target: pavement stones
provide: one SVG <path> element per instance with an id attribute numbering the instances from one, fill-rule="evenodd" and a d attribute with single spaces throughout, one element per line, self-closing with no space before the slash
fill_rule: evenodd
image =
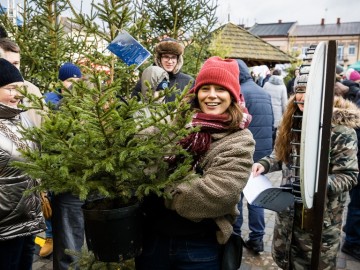
<path id="1" fill-rule="evenodd" d="M 264 251 L 258 255 L 256 255 L 244 247 L 243 252 L 242 264 L 241 265 L 240 270 L 274 270 L 281 269 L 274 262 L 271 255 L 271 248 L 273 233 L 275 214 L 275 212 L 265 209 L 265 222 L 266 226 L 264 238 Z M 338 255 L 337 266 L 336 270 L 356 270 L 360 269 L 360 262 L 349 256 L 339 250 Z M 243 239 L 247 239 L 249 233 L 248 224 L 248 212 L 246 206 L 243 211 L 244 215 L 244 223 L 242 227 L 242 233 Z M 274 186 L 278 186 L 281 181 L 281 172 L 279 171 L 265 175 L 270 179 Z M 342 231 L 341 238 L 341 247 L 344 240 L 345 235 Z M 344 218 L 346 216 L 347 210 L 347 202 L 344 213 Z M 343 218 L 343 221 L 347 219 Z M 246 205 L 244 201 L 244 206 Z"/>

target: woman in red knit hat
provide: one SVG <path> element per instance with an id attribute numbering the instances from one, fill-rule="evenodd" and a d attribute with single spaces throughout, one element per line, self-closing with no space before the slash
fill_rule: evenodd
<path id="1" fill-rule="evenodd" d="M 222 261 L 221 253 L 232 232 L 232 224 L 239 213 L 237 207 L 241 192 L 250 174 L 254 149 L 254 141 L 250 132 L 247 128 L 251 118 L 244 106 L 240 90 L 238 65 L 235 60 L 212 57 L 205 62 L 196 79 L 195 85 L 187 98 L 186 102 L 190 102 L 194 115 L 189 127 L 199 127 L 198 131 L 191 134 L 179 143 L 193 155 L 193 172 L 188 181 L 174 186 L 171 191 L 172 199 L 166 201 L 155 196 L 149 196 L 144 203 L 144 208 L 146 219 L 142 254 L 136 260 L 136 269 L 172 270 L 177 269 L 197 269 L 220 270 Z"/>

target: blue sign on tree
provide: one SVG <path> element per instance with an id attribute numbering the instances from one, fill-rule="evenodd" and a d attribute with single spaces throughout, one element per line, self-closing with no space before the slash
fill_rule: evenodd
<path id="1" fill-rule="evenodd" d="M 144 63 L 147 58 L 152 54 L 147 50 L 135 39 L 125 30 L 121 30 L 117 37 L 109 44 L 107 48 L 129 66 L 135 64 L 137 69 L 142 63 Z"/>

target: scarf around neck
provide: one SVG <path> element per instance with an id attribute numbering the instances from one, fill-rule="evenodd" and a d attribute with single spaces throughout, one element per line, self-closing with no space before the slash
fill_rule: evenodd
<path id="1" fill-rule="evenodd" d="M 229 130 L 230 117 L 228 114 L 214 115 L 203 113 L 197 113 L 192 117 L 192 122 L 187 125 L 187 127 L 200 127 L 200 131 L 192 133 L 185 138 L 180 141 L 180 145 L 185 149 L 193 154 L 196 163 L 209 149 L 212 141 L 211 134 L 214 133 L 223 132 Z M 240 125 L 238 129 L 241 129 Z"/>

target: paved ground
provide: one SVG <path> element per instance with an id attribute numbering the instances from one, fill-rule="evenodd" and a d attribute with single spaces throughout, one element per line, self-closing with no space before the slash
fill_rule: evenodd
<path id="1" fill-rule="evenodd" d="M 264 269 L 271 270 L 279 269 L 273 261 L 271 255 L 271 246 L 274 223 L 274 211 L 265 210 L 266 222 L 266 234 L 264 237 L 265 246 L 265 250 L 259 255 L 255 255 L 244 248 L 243 253 L 242 266 L 241 264 L 240 270 L 260 270 Z M 338 256 L 337 270 L 356 270 L 360 269 L 360 262 L 345 254 L 339 251 Z M 36 255 L 34 259 L 33 270 L 52 270 L 52 260 L 51 256 L 48 258 L 41 258 Z M 280 181 L 281 177 L 281 172 L 276 172 L 267 175 L 272 181 L 274 185 L 278 185 Z M 243 234 L 243 238 L 246 239 L 248 235 L 247 213 L 247 209 L 245 207 L 244 212 L 244 223 L 242 229 Z M 341 242 L 343 242 L 344 236 L 342 233 L 342 238 Z M 346 208 L 344 215 L 346 215 Z"/>

